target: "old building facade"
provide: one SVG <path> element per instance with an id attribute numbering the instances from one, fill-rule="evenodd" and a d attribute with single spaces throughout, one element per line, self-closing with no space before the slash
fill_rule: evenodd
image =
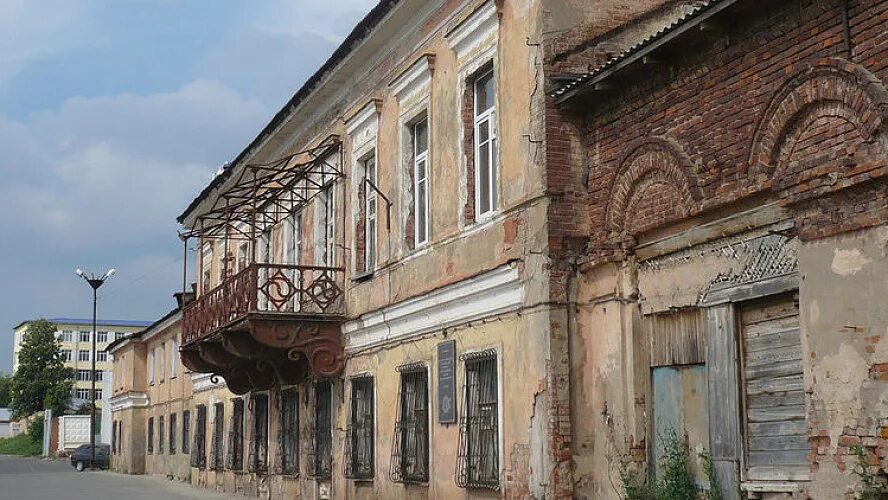
<path id="1" fill-rule="evenodd" d="M 675 427 L 695 451 L 708 450 L 726 498 L 854 498 L 864 485 L 851 471 L 857 467 L 856 444 L 874 476 L 884 476 L 886 394 L 883 341 L 888 321 L 881 299 L 886 290 L 888 128 L 885 121 L 888 102 L 888 3 L 881 1 L 702 1 L 663 29 L 586 70 L 610 41 L 626 37 L 646 19 L 551 55 L 552 68 L 571 74 L 551 89 L 550 150 L 569 153 L 548 164 L 549 172 L 561 168 L 578 197 L 555 204 L 577 224 L 562 231 L 563 238 L 584 238 L 583 250 L 563 259 L 575 258 L 571 374 L 572 451 L 577 492 L 591 499 L 616 496 L 609 480 L 622 457 L 656 469 L 666 429 Z"/>
<path id="2" fill-rule="evenodd" d="M 886 292 L 886 95 L 888 3 L 874 0 L 593 1 L 589 0 L 439 1 L 382 1 L 249 146 L 191 204 L 180 217 L 184 242 L 196 250 L 197 298 L 135 340 L 115 346 L 125 378 L 115 390 L 125 440 L 134 439 L 120 470 L 188 477 L 196 486 L 269 498 L 621 498 L 620 469 L 647 470 L 655 477 L 669 431 L 686 443 L 700 487 L 719 487 L 727 498 L 839 498 L 860 489 L 851 445 L 860 445 L 877 473 L 883 459 L 885 354 L 880 346 L 888 319 L 875 298 Z M 151 387 L 151 350 L 175 340 L 187 378 Z M 174 458 L 157 456 L 159 434 L 182 436 Z M 718 484 L 710 485 L 698 453 L 710 455 Z"/>

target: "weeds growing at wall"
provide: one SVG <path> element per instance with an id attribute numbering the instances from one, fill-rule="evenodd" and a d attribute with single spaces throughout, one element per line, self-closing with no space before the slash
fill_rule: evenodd
<path id="1" fill-rule="evenodd" d="M 651 475 L 634 471 L 625 459 L 620 465 L 620 474 L 625 500 L 686 500 L 693 499 L 722 500 L 715 480 L 715 474 L 708 453 L 701 455 L 704 465 L 704 469 L 709 477 L 711 486 L 707 492 L 697 486 L 691 468 L 691 461 L 687 443 L 673 428 L 664 432 L 662 441 L 663 445 L 660 462 L 657 464 L 660 472 L 659 480 Z"/>
<path id="2" fill-rule="evenodd" d="M 888 486 L 875 475 L 871 470 L 864 448 L 858 445 L 850 446 L 850 450 L 857 458 L 857 464 L 852 468 L 852 472 L 860 480 L 862 487 L 857 498 L 861 500 L 879 500 L 888 499 Z"/>

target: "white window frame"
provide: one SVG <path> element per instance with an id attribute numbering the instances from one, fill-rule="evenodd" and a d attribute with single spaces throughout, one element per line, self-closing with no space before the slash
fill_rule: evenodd
<path id="1" fill-rule="evenodd" d="M 78 334 L 78 342 L 90 342 L 90 336 L 91 332 L 85 331 L 79 331 Z M 84 338 L 84 333 L 85 335 L 85 341 Z"/>
<path id="2" fill-rule="evenodd" d="M 96 342 L 99 343 L 107 343 L 108 341 L 108 332 L 106 331 L 99 331 L 98 333 L 97 331 Z"/>
<path id="3" fill-rule="evenodd" d="M 472 81 L 473 89 L 473 144 L 474 152 L 475 212 L 476 220 L 482 220 L 490 217 L 497 212 L 499 191 L 498 187 L 499 173 L 496 108 L 498 96 L 497 80 L 494 67 L 475 76 Z M 483 110 L 478 110 L 478 94 L 479 82 L 489 76 L 493 81 L 494 94 L 492 107 Z M 486 207 L 481 207 L 481 150 L 484 145 L 488 145 L 487 158 L 488 164 L 487 181 L 489 189 L 487 194 L 490 205 Z M 489 138 L 482 144 L 480 138 L 480 129 L 486 122 Z"/>
<path id="4" fill-rule="evenodd" d="M 170 378 L 177 378 L 178 366 L 178 340 L 175 338 L 172 339 L 170 358 Z"/>
<path id="5" fill-rule="evenodd" d="M 210 290 L 212 285 L 212 277 L 213 247 L 212 243 L 207 242 L 203 244 L 201 256 L 201 291 L 205 292 Z"/>
<path id="6" fill-rule="evenodd" d="M 377 246 L 378 240 L 378 223 L 379 203 L 377 190 L 365 183 L 365 199 L 364 266 L 364 272 L 372 272 L 376 270 L 377 264 L 378 250 Z M 378 185 L 377 184 L 378 163 L 375 149 L 372 149 L 361 161 L 365 179 L 374 186 Z"/>
<path id="7" fill-rule="evenodd" d="M 325 185 L 317 195 L 317 216 L 315 249 L 316 249 L 315 261 L 318 266 L 333 267 L 336 259 L 335 247 L 336 235 L 336 220 L 337 216 L 336 203 L 336 195 L 335 182 L 331 181 Z M 329 240 L 325 237 L 329 233 Z"/>
<path id="8" fill-rule="evenodd" d="M 96 361 L 99 362 L 107 362 L 107 352 L 103 350 L 97 350 L 96 353 Z"/>
<path id="9" fill-rule="evenodd" d="M 60 351 L 64 362 L 71 362 L 73 358 L 72 354 L 72 350 L 68 349 L 64 349 Z"/>
<path id="10" fill-rule="evenodd" d="M 89 389 L 76 388 L 75 391 L 75 398 L 78 399 L 85 400 L 89 400 Z M 81 397 L 82 394 L 85 394 L 85 397 Z"/>
<path id="11" fill-rule="evenodd" d="M 159 347 L 160 351 L 160 356 L 157 356 L 156 359 L 159 365 L 159 382 L 163 383 L 165 379 L 165 361 L 166 343 L 161 343 Z"/>
<path id="12" fill-rule="evenodd" d="M 89 362 L 90 360 L 90 351 L 85 349 L 79 349 L 78 352 L 78 361 L 81 362 Z M 85 356 L 81 355 L 85 353 Z"/>
<path id="13" fill-rule="evenodd" d="M 155 348 L 152 347 L 148 353 L 148 380 L 149 384 L 153 384 L 155 381 Z"/>
<path id="14" fill-rule="evenodd" d="M 430 217 L 429 163 L 431 142 L 430 123 L 426 112 L 411 124 L 411 131 L 413 162 L 413 202 L 414 224 L 414 247 L 418 248 L 428 244 L 430 232 Z M 417 141 L 418 137 L 417 127 L 424 124 L 425 128 L 426 143 L 424 152 L 417 153 L 418 149 Z M 424 222 L 424 231 L 421 232 L 419 221 L 421 215 Z M 424 193 L 424 203 L 419 204 L 421 189 Z M 424 175 L 420 177 L 419 163 L 423 164 Z"/>

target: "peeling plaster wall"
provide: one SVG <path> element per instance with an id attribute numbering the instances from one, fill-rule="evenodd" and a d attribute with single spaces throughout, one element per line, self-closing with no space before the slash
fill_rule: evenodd
<path id="1" fill-rule="evenodd" d="M 809 426 L 813 452 L 813 479 L 809 493 L 812 498 L 839 498 L 860 482 L 850 472 L 857 459 L 850 455 L 849 445 L 863 445 L 872 464 L 884 464 L 888 432 L 888 343 L 888 309 L 884 300 L 888 295 L 888 225 L 877 228 L 803 244 L 799 252 L 802 281 L 800 296 L 803 348 L 806 353 L 805 388 L 809 395 Z"/>

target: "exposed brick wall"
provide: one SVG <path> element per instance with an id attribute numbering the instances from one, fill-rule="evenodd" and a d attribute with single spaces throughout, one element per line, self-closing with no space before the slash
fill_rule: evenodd
<path id="1" fill-rule="evenodd" d="M 370 189 L 362 179 L 359 183 L 357 196 L 358 204 L 358 215 L 356 219 L 354 232 L 355 238 L 355 250 L 356 270 L 359 272 L 367 271 L 366 258 L 366 253 L 365 251 L 367 243 L 366 238 L 366 212 L 367 208 L 366 197 L 366 189 Z"/>
<path id="2" fill-rule="evenodd" d="M 466 162 L 466 171 L 467 197 L 463 212 L 465 224 L 470 225 L 475 222 L 475 168 L 474 145 L 474 88 L 471 77 L 466 83 L 465 90 L 462 101 L 461 112 L 461 117 L 463 124 L 463 146 Z"/>
<path id="3" fill-rule="evenodd" d="M 554 119 L 548 123 L 550 189 L 559 177 L 575 179 L 585 171 L 592 251 L 612 254 L 624 237 L 664 224 L 681 216 L 724 206 L 753 193 L 774 192 L 797 213 L 802 237 L 820 237 L 888 221 L 875 200 L 882 200 L 887 162 L 879 139 L 885 130 L 882 118 L 888 109 L 888 36 L 883 28 L 888 20 L 888 2 L 851 1 L 851 29 L 855 60 L 848 62 L 842 18 L 842 2 L 835 0 L 798 1 L 758 9 L 755 16 L 747 15 L 732 32 L 712 37 L 705 45 L 634 81 L 619 81 L 620 92 L 597 93 L 589 114 L 570 113 L 560 119 L 583 123 L 582 144 L 573 143 L 573 153 L 559 149 L 571 141 L 563 135 L 567 129 Z M 633 178 L 630 187 L 620 187 L 621 174 L 632 166 L 626 164 L 635 143 L 660 137 L 676 144 L 676 156 L 689 159 L 683 170 L 688 183 L 675 176 L 661 174 L 670 189 L 643 176 Z M 623 211 L 615 217 L 632 222 L 616 235 L 607 221 L 616 200 Z M 558 199 L 553 213 L 579 215 L 573 200 Z M 683 189 L 698 190 L 699 199 L 688 205 L 678 205 Z M 570 228 L 560 227 L 555 216 L 552 240 L 574 235 Z M 585 156 L 572 164 L 572 172 L 565 172 L 562 162 L 579 150 Z M 879 187 L 849 189 L 875 179 Z"/>

